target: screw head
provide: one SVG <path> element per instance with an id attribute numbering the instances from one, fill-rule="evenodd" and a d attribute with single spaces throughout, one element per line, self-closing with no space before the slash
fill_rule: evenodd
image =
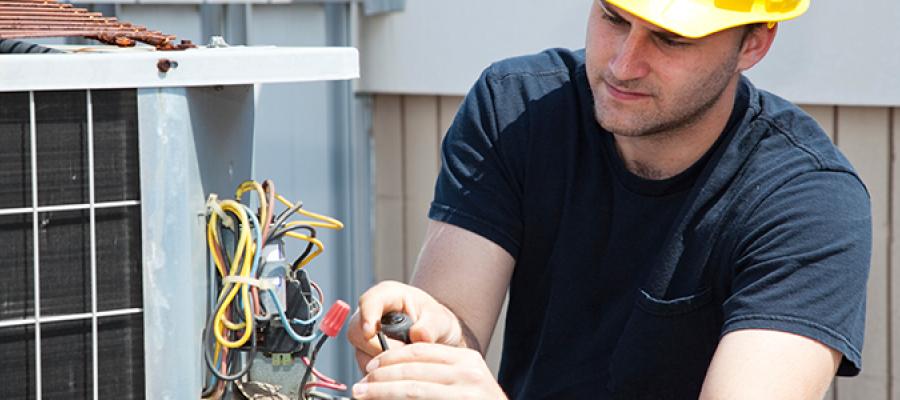
<path id="1" fill-rule="evenodd" d="M 163 73 L 167 73 L 171 69 L 178 67 L 178 62 L 165 58 L 163 58 L 158 60 L 157 66 L 158 70 Z"/>

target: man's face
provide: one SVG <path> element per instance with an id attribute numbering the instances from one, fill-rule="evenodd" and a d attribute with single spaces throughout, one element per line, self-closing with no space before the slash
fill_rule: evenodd
<path id="1" fill-rule="evenodd" d="M 586 44 L 586 67 L 595 102 L 595 117 L 603 128 L 618 135 L 633 136 L 650 135 L 688 126 L 701 119 L 720 98 L 728 85 L 736 75 L 743 29 L 731 29 L 699 39 L 688 39 L 668 32 L 614 6 L 600 0 L 595 2 L 589 20 Z"/>

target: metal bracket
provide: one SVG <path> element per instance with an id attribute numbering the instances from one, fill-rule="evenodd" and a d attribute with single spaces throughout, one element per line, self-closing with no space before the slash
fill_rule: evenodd
<path id="1" fill-rule="evenodd" d="M 406 0 L 363 0 L 363 11 L 366 16 L 371 16 L 402 11 L 405 9 Z"/>

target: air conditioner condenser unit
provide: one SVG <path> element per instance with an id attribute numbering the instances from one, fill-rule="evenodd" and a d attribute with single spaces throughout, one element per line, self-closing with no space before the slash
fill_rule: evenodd
<path id="1" fill-rule="evenodd" d="M 208 310 L 208 257 L 205 238 L 207 194 L 232 192 L 241 182 L 252 178 L 255 84 L 350 79 L 358 77 L 358 54 L 353 48 L 320 48 L 233 47 L 164 52 L 144 48 L 52 54 L 0 54 L 0 250 L 0 355 L 0 399 L 191 399 L 198 398 L 204 382 L 200 335 Z"/>

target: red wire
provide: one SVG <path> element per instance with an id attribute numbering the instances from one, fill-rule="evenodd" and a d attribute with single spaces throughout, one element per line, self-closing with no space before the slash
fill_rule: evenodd
<path id="1" fill-rule="evenodd" d="M 311 366 L 309 360 L 305 357 L 301 357 L 302 360 L 307 367 L 312 369 L 312 374 L 322 381 L 331 384 L 342 385 L 334 379 L 326 376 Z M 342 388 L 338 390 L 343 390 Z"/>
<path id="2" fill-rule="evenodd" d="M 325 297 L 324 299 L 324 294 L 322 290 L 317 283 L 311 280 L 309 280 L 310 285 L 316 290 L 319 296 L 319 299 L 320 305 L 324 307 Z"/>
<path id="3" fill-rule="evenodd" d="M 339 384 L 323 382 L 312 382 L 304 385 L 304 391 L 308 391 L 313 388 L 325 388 L 340 391 L 344 391 L 348 388 L 343 384 Z"/>

